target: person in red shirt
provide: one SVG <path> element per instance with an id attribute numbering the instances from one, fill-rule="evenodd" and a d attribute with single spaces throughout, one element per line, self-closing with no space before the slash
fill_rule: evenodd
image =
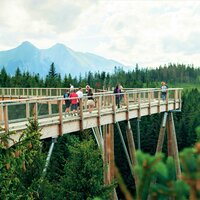
<path id="1" fill-rule="evenodd" d="M 72 114 L 75 116 L 77 113 L 77 108 L 78 100 L 78 96 L 75 92 L 75 90 L 72 90 L 72 91 L 69 96 L 69 97 L 71 100 L 71 106 Z"/>

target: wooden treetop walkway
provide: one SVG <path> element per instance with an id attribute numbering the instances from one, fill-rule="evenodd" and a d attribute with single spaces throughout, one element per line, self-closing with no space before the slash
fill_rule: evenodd
<path id="1" fill-rule="evenodd" d="M 64 112 L 65 108 L 63 94 L 64 88 L 0 88 L 0 98 L 2 99 L 0 102 L 0 121 L 3 129 L 0 134 L 9 131 L 16 131 L 14 138 L 17 141 L 21 132 L 26 129 L 26 125 L 29 118 L 33 117 L 37 119 L 41 128 L 42 138 L 57 137 L 57 136 L 94 127 L 140 117 L 173 110 L 181 110 L 181 88 L 172 88 L 167 90 L 166 100 L 164 102 L 161 98 L 161 90 L 156 88 L 142 89 L 126 89 L 122 97 L 121 108 L 116 108 L 115 95 L 112 91 L 94 93 L 95 103 L 95 107 L 92 113 L 88 113 L 87 102 L 88 97 L 84 96 L 80 101 L 80 111 L 78 116 L 71 116 L 65 117 Z"/>

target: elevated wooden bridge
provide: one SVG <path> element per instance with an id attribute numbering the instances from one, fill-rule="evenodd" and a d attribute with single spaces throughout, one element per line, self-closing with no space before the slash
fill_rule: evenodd
<path id="1" fill-rule="evenodd" d="M 80 111 L 78 116 L 71 116 L 65 117 L 64 112 L 64 99 L 62 95 L 64 88 L 26 88 L 28 89 L 20 88 L 5 88 L 0 90 L 0 97 L 3 101 L 0 101 L 0 117 L 1 125 L 6 131 L 10 130 L 11 131 L 21 132 L 25 129 L 30 117 L 34 117 L 38 119 L 39 125 L 42 129 L 42 138 L 54 137 L 56 136 L 99 126 L 140 117 L 167 111 L 181 109 L 181 89 L 176 88 L 172 89 L 169 89 L 165 101 L 161 100 L 161 89 L 128 89 L 123 95 L 121 104 L 121 108 L 117 109 L 115 101 L 115 94 L 109 91 L 105 92 L 99 92 L 94 94 L 96 104 L 93 112 L 89 113 L 86 105 L 88 96 L 84 96 L 80 101 Z"/>
<path id="2" fill-rule="evenodd" d="M 174 157 L 176 164 L 177 177 L 180 177 L 180 167 L 178 157 L 178 152 L 172 111 L 181 110 L 182 101 L 181 98 L 181 88 L 172 88 L 167 90 L 166 100 L 161 100 L 161 90 L 156 88 L 136 89 L 131 88 L 125 89 L 120 108 L 117 108 L 115 94 L 111 91 L 102 91 L 94 93 L 95 103 L 95 107 L 92 113 L 88 113 L 87 103 L 88 97 L 85 96 L 79 100 L 79 115 L 75 116 L 65 116 L 64 112 L 65 108 L 63 94 L 65 88 L 0 88 L 0 122 L 3 129 L 0 134 L 10 131 L 14 131 L 17 133 L 13 136 L 13 140 L 17 141 L 22 131 L 26 129 L 26 124 L 28 123 L 28 119 L 32 117 L 37 119 L 41 130 L 42 138 L 53 138 L 77 131 L 81 131 L 87 129 L 92 128 L 96 140 L 103 153 L 103 159 L 105 164 L 108 165 L 108 170 L 104 175 L 105 184 L 111 183 L 114 176 L 114 129 L 113 125 L 117 123 L 117 125 L 127 159 L 137 187 L 137 175 L 134 175 L 133 168 L 132 166 L 136 164 L 134 140 L 129 120 L 136 118 L 140 119 L 141 117 L 158 113 L 164 113 L 159 135 L 157 148 L 156 152 L 161 151 L 165 135 L 165 129 L 167 125 L 168 143 L 168 153 Z M 120 121 L 127 121 L 127 130 L 126 134 L 128 143 L 128 150 L 126 147 L 119 124 Z M 113 193 L 113 199 L 117 199 L 116 198 Z"/>

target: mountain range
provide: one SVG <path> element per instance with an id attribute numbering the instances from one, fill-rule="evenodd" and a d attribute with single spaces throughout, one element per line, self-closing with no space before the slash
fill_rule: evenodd
<path id="1" fill-rule="evenodd" d="M 20 45 L 16 48 L 5 51 L 0 51 L 0 68 L 5 67 L 7 73 L 13 75 L 18 66 L 22 72 L 27 71 L 31 73 L 38 73 L 42 76 L 46 76 L 50 68 L 50 64 L 51 65 L 53 61 L 56 68 L 56 72 L 60 73 L 62 77 L 66 74 L 70 74 L 73 76 L 79 76 L 80 74 L 84 75 L 87 71 L 95 72 L 100 71 L 113 72 L 115 66 L 125 67 L 124 65 L 116 61 L 105 58 L 91 53 L 87 53 L 77 52 L 69 48 L 64 45 L 59 43 L 47 49 L 39 49 L 29 42 L 25 41 Z"/>

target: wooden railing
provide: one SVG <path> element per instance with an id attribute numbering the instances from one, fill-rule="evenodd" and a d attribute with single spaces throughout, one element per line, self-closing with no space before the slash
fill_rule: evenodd
<path id="1" fill-rule="evenodd" d="M 62 96 L 64 94 L 64 90 L 70 90 L 70 88 L 0 88 L 0 96 L 28 96 L 26 97 L 35 96 Z M 83 92 L 85 92 L 85 88 L 83 88 Z M 78 90 L 78 88 L 73 88 L 76 90 Z"/>
<path id="2" fill-rule="evenodd" d="M 88 97 L 86 96 L 79 100 L 80 107 L 79 110 L 79 115 L 75 117 L 78 118 L 82 123 L 88 116 L 94 116 L 98 117 L 99 125 L 101 125 L 101 116 L 112 112 L 113 117 L 113 121 L 116 121 L 115 117 L 117 112 L 122 111 L 126 112 L 127 119 L 130 119 L 129 110 L 134 107 L 138 112 L 138 117 L 142 116 L 141 115 L 141 110 L 144 106 L 148 108 L 148 114 L 151 115 L 151 108 L 156 105 L 157 113 L 161 112 L 160 107 L 164 105 L 167 112 L 169 110 L 168 105 L 174 105 L 169 109 L 181 109 L 181 88 L 167 89 L 166 101 L 161 100 L 161 89 L 133 89 L 121 94 L 122 99 L 121 103 L 121 107 L 119 110 L 116 106 L 116 100 L 115 96 L 119 94 L 114 94 L 111 91 L 98 93 L 94 93 L 95 103 L 95 107 L 93 112 L 89 115 L 88 111 L 87 104 Z M 6 131 L 9 130 L 9 123 L 19 123 L 23 121 L 27 121 L 29 118 L 34 117 L 38 119 L 42 119 L 47 118 L 49 121 L 57 116 L 59 124 L 63 124 L 63 120 L 65 107 L 64 102 L 65 99 L 60 97 L 42 97 L 31 98 L 12 100 L 0 101 L 0 120 L 1 124 L 5 129 Z M 26 91 L 33 91 L 33 89 Z M 73 119 L 71 118 L 69 117 L 68 119 Z M 48 88 L 48 92 L 50 91 Z"/>

